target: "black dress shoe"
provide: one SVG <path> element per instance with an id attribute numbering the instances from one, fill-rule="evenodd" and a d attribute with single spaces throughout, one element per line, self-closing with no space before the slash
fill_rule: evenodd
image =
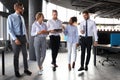
<path id="1" fill-rule="evenodd" d="M 58 67 L 58 65 L 56 64 L 53 65 L 56 67 Z"/>
<path id="2" fill-rule="evenodd" d="M 88 66 L 85 66 L 85 71 L 88 71 Z"/>
<path id="3" fill-rule="evenodd" d="M 56 67 L 54 67 L 52 68 L 54 72 L 56 71 Z"/>
<path id="4" fill-rule="evenodd" d="M 77 70 L 80 71 L 84 70 L 84 67 L 81 67 Z"/>
<path id="5" fill-rule="evenodd" d="M 52 67 L 58 67 L 58 65 L 54 63 L 50 63 L 54 66 Z"/>
<path id="6" fill-rule="evenodd" d="M 19 78 L 22 77 L 18 71 L 16 71 L 15 74 L 15 76 Z"/>
<path id="7" fill-rule="evenodd" d="M 31 75 L 33 73 L 28 70 L 24 70 L 24 73 L 28 75 Z"/>

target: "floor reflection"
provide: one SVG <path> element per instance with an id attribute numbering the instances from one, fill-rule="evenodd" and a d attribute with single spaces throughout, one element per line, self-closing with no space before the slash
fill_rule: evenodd
<path id="1" fill-rule="evenodd" d="M 78 52 L 78 56 L 76 62 L 75 69 L 73 69 L 70 71 L 68 70 L 67 59 L 67 53 L 63 53 L 61 55 L 61 53 L 59 54 L 57 59 L 57 63 L 59 67 L 57 68 L 55 72 L 52 70 L 51 63 L 51 51 L 49 50 L 47 50 L 47 52 L 45 60 L 43 66 L 43 75 L 38 75 L 38 70 L 39 70 L 37 66 L 37 63 L 33 61 L 29 61 L 29 69 L 34 73 L 30 76 L 27 76 L 23 73 L 24 69 L 23 65 L 22 60 L 23 57 L 21 55 L 23 54 L 20 54 L 20 73 L 23 74 L 23 77 L 18 79 L 14 75 L 13 61 L 13 54 L 7 54 L 5 55 L 6 75 L 4 76 L 3 77 L 0 73 L 0 80 L 120 80 L 120 75 L 119 77 L 120 71 L 120 65 L 118 64 L 115 67 L 107 65 L 105 66 L 100 65 L 102 64 L 97 63 L 97 68 L 95 65 L 94 67 L 93 60 L 93 55 L 91 55 L 91 58 L 88 71 L 78 71 L 78 69 L 80 66 L 80 55 L 79 53 L 81 52 Z M 2 71 L 0 66 L 0 72 Z M 0 55 L 0 59 L 1 61 L 1 57 Z M 99 57 L 96 58 L 99 59 Z M 117 62 L 119 63 L 120 61 Z M 113 73 L 114 71 L 114 75 Z"/>
<path id="2" fill-rule="evenodd" d="M 51 80 L 58 80 L 56 74 L 56 72 L 53 72 L 53 79 Z M 62 76 L 61 75 L 61 77 L 62 77 Z"/>

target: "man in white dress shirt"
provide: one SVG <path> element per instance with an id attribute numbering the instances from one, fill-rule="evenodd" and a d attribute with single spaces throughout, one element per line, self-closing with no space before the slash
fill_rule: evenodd
<path id="1" fill-rule="evenodd" d="M 50 42 L 52 53 L 52 64 L 55 69 L 54 72 L 56 69 L 56 67 L 58 67 L 56 63 L 56 59 L 57 57 L 60 44 L 60 34 L 62 31 L 61 32 L 62 28 L 62 21 L 61 21 L 57 18 L 58 14 L 57 10 L 53 10 L 52 12 L 52 16 L 53 16 L 51 20 L 48 20 L 47 24 L 48 30 L 50 33 L 49 32 L 50 38 Z"/>
<path id="2" fill-rule="evenodd" d="M 81 22 L 80 25 L 80 32 L 82 37 L 81 38 L 81 67 L 77 70 L 80 71 L 84 70 L 87 71 L 88 69 L 88 65 L 90 60 L 91 52 L 91 48 L 93 40 L 94 37 L 94 46 L 98 45 L 97 44 L 98 38 L 97 34 L 97 30 L 95 22 L 90 19 L 89 12 L 87 11 L 85 11 L 82 13 L 84 18 L 84 21 Z M 86 61 L 84 65 L 85 57 L 85 51 L 87 48 L 87 52 Z"/>

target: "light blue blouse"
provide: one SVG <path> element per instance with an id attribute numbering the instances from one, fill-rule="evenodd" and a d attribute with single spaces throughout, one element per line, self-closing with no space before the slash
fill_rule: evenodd
<path id="1" fill-rule="evenodd" d="M 77 26 L 69 25 L 65 28 L 64 33 L 67 37 L 67 42 L 72 43 L 78 43 L 79 38 L 78 34 L 78 30 Z"/>
<path id="2" fill-rule="evenodd" d="M 27 36 L 25 23 L 24 20 L 24 18 L 20 15 L 16 13 L 12 13 L 14 14 L 9 15 L 7 21 L 7 23 L 8 31 L 13 41 L 14 40 L 17 38 L 16 35 L 20 35 L 20 26 L 21 20 L 20 22 L 19 16 L 20 16 L 22 21 L 22 25 L 23 35 L 26 35 Z"/>

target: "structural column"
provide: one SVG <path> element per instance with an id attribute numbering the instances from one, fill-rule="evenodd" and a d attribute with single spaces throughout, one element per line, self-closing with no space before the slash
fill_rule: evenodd
<path id="1" fill-rule="evenodd" d="M 42 2 L 44 1 L 40 0 L 29 0 L 29 59 L 32 60 L 36 60 L 35 52 L 33 43 L 34 41 L 34 37 L 31 36 L 31 29 L 32 25 L 35 20 L 35 14 L 38 12 L 42 12 Z"/>

